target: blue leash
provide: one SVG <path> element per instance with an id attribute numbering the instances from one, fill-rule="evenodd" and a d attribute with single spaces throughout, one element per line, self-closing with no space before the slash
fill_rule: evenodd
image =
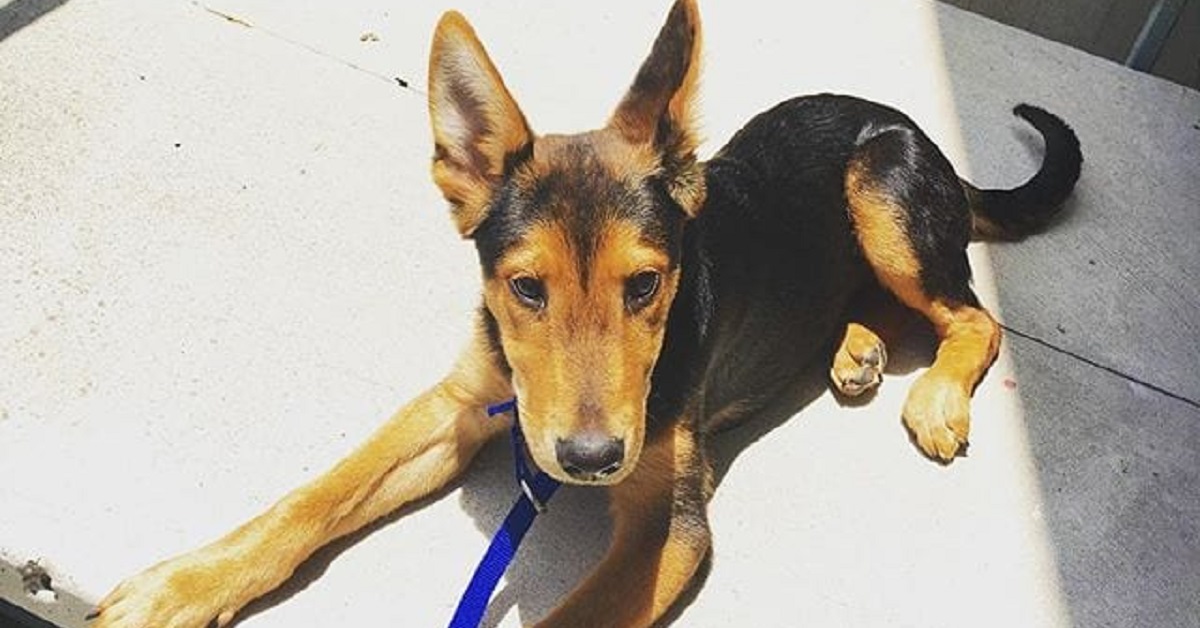
<path id="1" fill-rule="evenodd" d="M 543 472 L 531 467 L 527 459 L 525 440 L 520 429 L 516 400 L 512 400 L 489 406 L 486 411 L 489 417 L 511 411 L 513 415 L 511 437 L 514 453 L 515 473 L 522 492 L 494 536 L 460 600 L 448 628 L 476 628 L 482 619 L 492 594 L 537 515 L 545 511 L 545 505 L 561 484 Z"/>

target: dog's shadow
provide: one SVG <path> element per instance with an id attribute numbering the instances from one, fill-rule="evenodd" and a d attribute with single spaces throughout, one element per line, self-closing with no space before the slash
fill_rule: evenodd
<path id="1" fill-rule="evenodd" d="M 600 490 L 565 485 L 557 492 L 546 514 L 539 516 L 505 575 L 504 584 L 493 596 L 481 627 L 496 628 L 516 605 L 522 624 L 527 625 L 547 615 L 583 579 L 602 557 L 609 542 L 611 530 L 605 493 Z M 249 604 L 238 620 L 254 615 L 290 599 L 324 574 L 331 563 L 343 552 L 373 532 L 461 488 L 459 503 L 485 537 L 491 538 L 521 490 L 514 480 L 511 443 L 502 437 L 484 448 L 462 480 L 431 497 L 383 518 L 357 532 L 330 543 L 298 567 L 293 577 L 276 590 Z M 795 386 L 761 412 L 732 428 L 708 437 L 707 446 L 718 488 L 740 454 L 790 418 L 803 418 L 803 409 L 828 390 L 828 361 L 818 360 L 795 381 Z M 929 330 L 917 330 L 889 350 L 888 374 L 904 374 L 931 363 L 935 341 Z M 710 562 L 706 560 L 698 577 L 659 625 L 668 626 L 703 588 Z M 866 398 L 838 399 L 839 403 L 856 406 L 870 401 L 870 392 Z M 475 565 L 463 565 L 464 585 Z"/>
<path id="2" fill-rule="evenodd" d="M 506 583 L 494 596 L 481 627 L 495 628 L 515 605 L 525 626 L 547 615 L 573 588 L 583 581 L 605 552 L 612 533 L 604 490 L 564 486 L 556 495 L 546 514 L 539 517 L 504 579 Z M 740 454 L 789 419 L 803 417 L 803 409 L 821 395 L 829 391 L 828 360 L 818 360 L 795 381 L 795 386 L 763 411 L 732 428 L 707 437 L 707 447 L 718 487 Z M 462 486 L 461 505 L 475 520 L 482 534 L 492 535 L 519 491 L 512 477 L 511 446 L 503 438 L 481 454 L 479 463 Z M 907 329 L 904 339 L 889 349 L 888 375 L 904 375 L 931 363 L 936 342 L 931 329 L 919 322 Z M 703 588 L 710 562 L 706 560 L 698 577 L 660 625 L 669 625 Z M 839 404 L 856 405 L 869 402 L 870 392 L 866 398 L 838 398 Z"/>

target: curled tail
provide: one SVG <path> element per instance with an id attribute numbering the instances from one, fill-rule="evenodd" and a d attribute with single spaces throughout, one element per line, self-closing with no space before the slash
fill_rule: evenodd
<path id="1" fill-rule="evenodd" d="M 1010 190 L 990 189 L 979 189 L 962 180 L 970 203 L 973 220 L 973 237 L 977 239 L 1017 240 L 1046 226 L 1057 214 L 1072 191 L 1079 176 L 1082 162 L 1079 141 L 1072 129 L 1060 118 L 1040 108 L 1025 103 L 1014 107 L 1013 113 L 1033 125 L 1044 138 L 1045 150 L 1042 164 L 1038 172 L 1021 186 Z"/>

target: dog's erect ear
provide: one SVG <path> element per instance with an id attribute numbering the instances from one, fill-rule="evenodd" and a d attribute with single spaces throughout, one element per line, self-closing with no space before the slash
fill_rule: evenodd
<path id="1" fill-rule="evenodd" d="M 609 123 L 631 142 L 653 144 L 662 156 L 669 192 L 689 216 L 694 216 L 704 201 L 703 175 L 695 157 L 695 149 L 699 143 L 694 110 L 700 70 L 701 31 L 699 13 L 694 0 L 676 0 L 653 45 L 649 57 L 643 62 L 632 85 L 618 106 Z"/>
<path id="2" fill-rule="evenodd" d="M 483 220 L 495 189 L 510 167 L 531 151 L 533 136 L 522 114 L 468 22 L 461 14 L 452 11 L 444 14 L 437 25 L 430 54 L 428 100 L 435 145 L 432 171 L 434 180 L 450 203 L 457 228 L 464 237 L 469 237 Z"/>

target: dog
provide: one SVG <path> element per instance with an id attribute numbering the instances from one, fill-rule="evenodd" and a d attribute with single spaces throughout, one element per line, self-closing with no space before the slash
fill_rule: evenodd
<path id="1" fill-rule="evenodd" d="M 529 454 L 539 468 L 561 482 L 602 487 L 610 494 L 614 529 L 611 547 L 599 566 L 538 627 L 645 626 L 661 620 L 693 580 L 712 545 L 705 509 L 715 487 L 704 447 L 706 435 L 752 416 L 783 394 L 808 364 L 828 359 L 834 389 L 857 396 L 878 385 L 887 358 L 882 328 L 847 314 L 863 294 L 884 294 L 929 320 L 939 339 L 935 360 L 910 389 L 901 417 L 920 453 L 947 464 L 967 446 L 971 393 L 997 355 L 1002 330 L 972 292 L 966 246 L 972 238 L 1017 239 L 1050 224 L 1075 186 L 1082 162 L 1078 140 L 1062 119 L 1028 104 L 1013 110 L 1045 137 L 1043 166 L 1027 183 L 1013 190 L 981 190 L 960 179 L 941 152 L 910 118 L 892 108 L 847 96 L 822 95 L 790 99 L 755 117 L 708 162 L 698 161 L 695 110 L 701 31 L 696 0 L 677 0 L 632 84 L 604 128 L 573 135 L 535 135 L 469 23 L 455 11 L 441 17 L 431 47 L 428 96 L 435 148 L 431 170 L 459 234 L 475 243 L 482 272 L 482 299 L 472 340 L 450 374 L 403 408 L 354 453 L 262 514 L 206 547 L 161 563 L 117 586 L 92 615 L 95 628 L 226 626 L 247 603 L 285 582 L 301 562 L 326 543 L 438 490 L 464 471 L 484 442 L 510 429 L 504 420 L 485 420 L 486 405 L 515 396 Z"/>

